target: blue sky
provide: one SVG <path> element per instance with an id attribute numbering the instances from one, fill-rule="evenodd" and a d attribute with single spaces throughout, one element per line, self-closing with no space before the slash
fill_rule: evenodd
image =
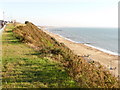
<path id="1" fill-rule="evenodd" d="M 117 27 L 118 23 L 118 1 L 120 0 L 1 0 L 0 3 L 0 18 L 2 18 L 2 13 L 4 10 L 5 14 L 5 19 L 9 20 L 14 19 L 15 19 L 18 21 L 23 22 L 26 20 L 28 20 L 38 25 L 42 25 L 57 26 L 62 26 L 81 27 Z"/>

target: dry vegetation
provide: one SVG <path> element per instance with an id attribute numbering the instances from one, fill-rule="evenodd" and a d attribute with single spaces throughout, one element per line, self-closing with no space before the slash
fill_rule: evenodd
<path id="1" fill-rule="evenodd" d="M 78 85 L 72 85 L 73 87 L 90 88 L 117 88 L 118 86 L 118 82 L 116 78 L 111 75 L 109 71 L 106 70 L 103 66 L 96 62 L 88 62 L 82 57 L 80 57 L 76 55 L 67 47 L 62 43 L 57 42 L 55 39 L 48 35 L 36 26 L 33 24 L 29 22 L 26 22 L 26 25 L 21 26 L 23 25 L 16 26 L 16 28 L 12 29 L 13 37 L 14 37 L 18 38 L 15 40 L 19 40 L 19 42 L 21 42 L 25 43 L 35 50 L 35 53 L 29 55 L 34 55 L 40 58 L 48 58 L 53 61 L 59 63 L 69 75 L 69 76 L 73 78 L 77 84 Z M 70 84 L 69 86 L 66 87 L 70 87 Z M 45 60 L 43 59 L 42 59 L 43 61 Z M 30 61 L 29 59 L 28 61 Z M 21 62 L 20 60 L 19 62 Z M 32 60 L 31 62 L 33 62 Z M 13 68 L 12 66 L 11 68 Z M 45 71 L 44 73 L 46 73 Z M 65 87 L 64 85 L 63 87 Z M 40 75 L 39 76 L 40 78 Z"/>

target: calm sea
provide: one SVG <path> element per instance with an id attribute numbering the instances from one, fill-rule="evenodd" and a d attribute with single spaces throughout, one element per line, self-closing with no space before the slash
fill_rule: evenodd
<path id="1" fill-rule="evenodd" d="M 70 28 L 66 27 L 62 28 L 64 27 L 61 27 L 57 28 L 50 28 L 47 30 L 56 34 L 58 34 L 68 39 L 77 43 L 83 43 L 94 48 L 96 48 L 105 52 L 110 53 L 116 55 L 118 54 L 118 29 L 116 28 L 72 28 L 74 27 Z"/>

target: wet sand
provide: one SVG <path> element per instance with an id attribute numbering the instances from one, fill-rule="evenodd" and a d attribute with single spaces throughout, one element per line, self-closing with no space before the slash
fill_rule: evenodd
<path id="1" fill-rule="evenodd" d="M 113 75 L 117 77 L 118 75 L 118 56 L 116 55 L 112 55 L 99 50 L 85 45 L 83 44 L 76 43 L 68 40 L 63 37 L 60 36 L 53 33 L 46 31 L 48 30 L 43 29 L 44 33 L 45 32 L 56 39 L 58 42 L 63 43 L 68 47 L 76 54 L 80 56 L 88 56 L 89 59 L 100 63 L 102 65 L 106 67 L 107 67 L 108 71 L 109 69 L 110 71 Z"/>

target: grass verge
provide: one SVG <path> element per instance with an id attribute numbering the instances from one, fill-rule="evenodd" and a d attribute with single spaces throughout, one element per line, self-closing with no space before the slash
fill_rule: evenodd
<path id="1" fill-rule="evenodd" d="M 3 51 L 2 62 L 3 63 L 2 66 L 2 88 L 69 88 L 78 87 L 75 81 L 70 77 L 68 75 L 62 66 L 61 63 L 54 61 L 48 58 L 41 58 L 37 56 L 36 57 L 36 52 L 31 48 L 30 48 L 24 43 L 20 42 L 20 40 L 15 38 L 12 31 L 14 27 L 12 24 L 8 24 L 10 25 L 7 25 L 5 31 L 3 32 L 2 39 L 2 43 L 3 43 L 2 47 Z"/>

